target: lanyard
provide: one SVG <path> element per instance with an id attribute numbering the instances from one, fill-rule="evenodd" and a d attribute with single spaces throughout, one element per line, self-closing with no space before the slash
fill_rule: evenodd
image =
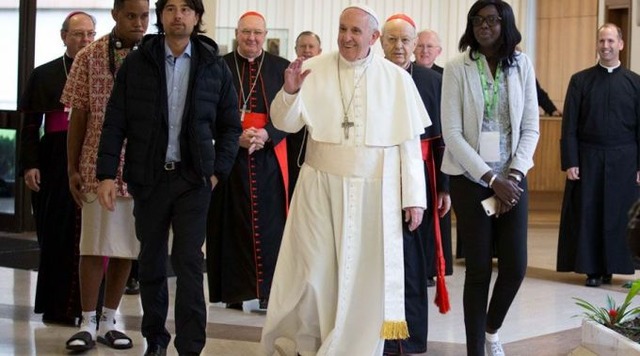
<path id="1" fill-rule="evenodd" d="M 476 62 L 480 74 L 481 84 L 482 88 L 485 107 L 485 112 L 489 115 L 494 115 L 494 109 L 498 100 L 499 84 L 502 74 L 502 70 L 499 64 L 496 70 L 496 75 L 493 84 L 492 91 L 491 93 L 488 85 L 487 76 L 485 70 L 484 61 L 481 57 Z"/>

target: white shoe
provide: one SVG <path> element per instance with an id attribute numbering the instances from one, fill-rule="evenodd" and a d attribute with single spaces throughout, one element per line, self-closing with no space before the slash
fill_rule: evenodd
<path id="1" fill-rule="evenodd" d="M 490 356 L 505 356 L 505 354 L 501 344 L 499 341 L 494 342 L 486 341 L 485 342 L 485 350 L 487 355 Z"/>

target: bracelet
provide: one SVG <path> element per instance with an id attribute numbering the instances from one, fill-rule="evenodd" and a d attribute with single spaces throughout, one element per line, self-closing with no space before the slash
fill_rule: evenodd
<path id="1" fill-rule="evenodd" d="M 488 183 L 488 187 L 491 188 L 492 188 L 492 184 L 493 184 L 497 177 L 497 174 L 494 174 L 491 178 Z"/>
<path id="2" fill-rule="evenodd" d="M 509 173 L 508 176 L 515 179 L 519 184 L 522 180 L 522 178 L 519 174 L 515 173 Z"/>

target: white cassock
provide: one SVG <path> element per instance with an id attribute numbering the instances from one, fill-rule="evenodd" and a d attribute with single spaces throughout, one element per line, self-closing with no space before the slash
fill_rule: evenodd
<path id="1" fill-rule="evenodd" d="M 365 59 L 352 63 L 345 61 L 337 52 L 312 58 L 304 62 L 303 69 L 312 69 L 298 94 L 292 95 L 280 91 L 272 103 L 271 116 L 275 127 L 288 132 L 296 132 L 306 125 L 309 133 L 306 156 L 293 196 L 275 271 L 262 338 L 264 354 L 273 355 L 276 338 L 284 337 L 293 340 L 300 355 L 382 355 L 384 343 L 381 331 L 389 325 L 404 323 L 404 279 L 402 241 L 402 207 L 426 207 L 426 190 L 419 136 L 431 122 L 413 81 L 406 71 L 385 59 L 370 53 Z M 348 129 L 348 139 L 343 126 L 345 106 L 353 126 Z"/>

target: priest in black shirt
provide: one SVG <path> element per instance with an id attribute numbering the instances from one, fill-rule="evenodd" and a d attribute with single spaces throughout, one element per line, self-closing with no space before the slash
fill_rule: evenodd
<path id="1" fill-rule="evenodd" d="M 69 110 L 60 103 L 60 98 L 75 56 L 79 51 L 93 41 L 95 34 L 95 18 L 84 12 L 72 12 L 64 20 L 60 33 L 61 38 L 66 47 L 65 53 L 60 57 L 33 69 L 18 108 L 24 113 L 24 123 L 21 135 L 21 170 L 26 184 L 32 191 L 32 203 L 38 241 L 40 246 L 40 260 L 35 301 L 35 313 L 43 313 L 43 321 L 70 325 L 74 325 L 81 312 L 80 307 L 78 273 L 79 211 L 69 191 L 66 147 Z M 44 121 L 44 135 L 40 138 L 40 129 Z"/>
<path id="2" fill-rule="evenodd" d="M 631 274 L 635 273 L 629 248 L 626 241 L 627 213 L 639 196 L 640 172 L 640 76 L 621 66 L 619 54 L 623 47 L 621 30 L 615 24 L 604 24 L 598 31 L 598 44 L 599 64 L 577 73 L 571 78 L 565 101 L 561 141 L 561 165 L 567 176 L 560 226 L 558 251 L 557 270 L 562 272 L 571 271 L 587 275 L 586 286 L 595 286 L 611 283 L 612 274 Z"/>

